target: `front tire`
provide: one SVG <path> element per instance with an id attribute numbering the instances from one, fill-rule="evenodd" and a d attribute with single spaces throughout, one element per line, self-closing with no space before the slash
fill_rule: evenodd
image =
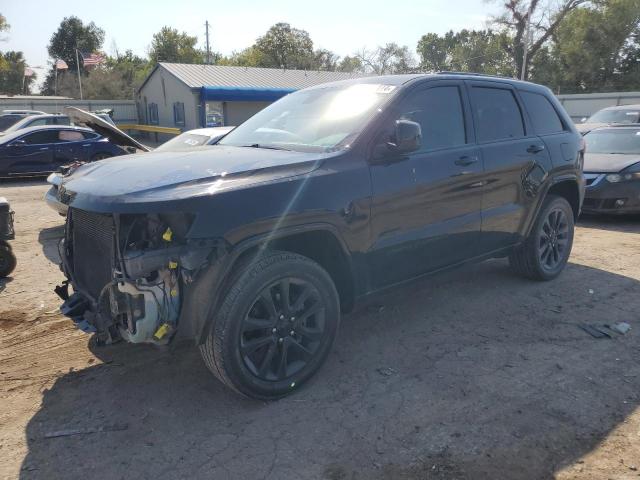
<path id="1" fill-rule="evenodd" d="M 315 374 L 324 362 L 334 341 L 340 321 L 339 298 L 334 284 L 328 273 L 314 261 L 294 253 L 273 251 L 244 264 L 234 273 L 222 303 L 214 316 L 210 330 L 200 350 L 207 367 L 227 386 L 246 396 L 268 400 L 282 397 L 290 393 Z"/>
<path id="2" fill-rule="evenodd" d="M 569 203 L 565 198 L 554 195 L 548 195 L 537 217 L 530 233 L 526 240 L 512 251 L 509 257 L 510 266 L 515 272 L 530 279 L 546 281 L 556 278 L 563 270 L 569 258 L 572 248 L 574 233 L 574 213 Z"/>

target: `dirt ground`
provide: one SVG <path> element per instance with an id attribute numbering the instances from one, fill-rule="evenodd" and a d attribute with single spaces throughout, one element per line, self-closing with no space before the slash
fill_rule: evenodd
<path id="1" fill-rule="evenodd" d="M 591 219 L 580 222 L 570 263 L 561 278 L 549 283 L 530 282 L 511 275 L 505 261 L 493 261 L 437 276 L 377 297 L 371 305 L 345 317 L 333 353 L 319 374 L 300 391 L 278 402 L 264 403 L 238 398 L 210 376 L 194 347 L 188 344 L 165 349 L 121 344 L 106 348 L 94 348 L 87 337 L 56 312 L 59 302 L 51 290 L 63 278 L 56 263 L 62 220 L 41 201 L 46 188 L 42 182 L 0 184 L 0 195 L 8 197 L 17 213 L 17 239 L 13 244 L 20 264 L 12 279 L 0 282 L 0 478 L 48 479 L 91 478 L 331 479 L 640 479 L 640 219 Z M 581 324 L 602 325 L 623 321 L 633 325 L 630 333 L 597 340 L 577 327 Z"/>

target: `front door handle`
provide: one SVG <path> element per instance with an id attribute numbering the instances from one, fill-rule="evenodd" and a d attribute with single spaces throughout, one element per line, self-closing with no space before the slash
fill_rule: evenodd
<path id="1" fill-rule="evenodd" d="M 478 157 L 476 156 L 471 156 L 465 155 L 454 161 L 454 163 L 459 166 L 468 166 L 478 161 Z"/>
<path id="2" fill-rule="evenodd" d="M 83 144 L 82 147 L 89 147 L 92 145 L 90 144 Z"/>
<path id="3" fill-rule="evenodd" d="M 532 144 L 534 145 L 530 145 L 526 150 L 527 152 L 532 154 L 536 154 L 545 150 L 545 146 L 543 145 L 538 145 Z"/>
<path id="4" fill-rule="evenodd" d="M 44 151 L 49 150 L 49 147 L 43 147 L 39 148 L 39 150 Z"/>

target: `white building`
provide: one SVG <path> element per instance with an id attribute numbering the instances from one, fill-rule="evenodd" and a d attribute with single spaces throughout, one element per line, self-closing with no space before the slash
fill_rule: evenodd
<path id="1" fill-rule="evenodd" d="M 168 127 L 176 127 L 187 130 L 204 126 L 238 125 L 269 104 L 285 95 L 300 89 L 323 83 L 358 77 L 353 73 L 262 68 L 192 64 L 159 63 L 152 71 L 138 90 L 137 99 L 138 117 L 140 123 Z"/>

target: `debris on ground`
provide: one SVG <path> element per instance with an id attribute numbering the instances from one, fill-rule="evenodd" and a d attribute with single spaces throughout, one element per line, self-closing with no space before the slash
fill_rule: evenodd
<path id="1" fill-rule="evenodd" d="M 113 425 L 108 425 L 97 427 L 84 428 L 74 429 L 69 429 L 50 432 L 45 434 L 44 437 L 46 439 L 79 435 L 98 433 L 105 432 L 122 431 L 128 429 L 128 425 L 124 424 L 115 424 Z"/>
<path id="2" fill-rule="evenodd" d="M 583 324 L 580 324 L 579 327 L 580 328 L 591 335 L 592 337 L 597 338 L 612 338 L 612 336 L 606 331 L 603 328 L 595 326 Z"/>
<path id="3" fill-rule="evenodd" d="M 607 327 L 618 334 L 624 335 L 630 331 L 632 326 L 628 323 L 624 322 L 619 322 L 613 325 Z"/>
<path id="4" fill-rule="evenodd" d="M 382 367 L 384 368 L 380 368 L 376 369 L 377 372 L 384 376 L 391 376 L 398 372 L 394 369 L 389 367 Z"/>

